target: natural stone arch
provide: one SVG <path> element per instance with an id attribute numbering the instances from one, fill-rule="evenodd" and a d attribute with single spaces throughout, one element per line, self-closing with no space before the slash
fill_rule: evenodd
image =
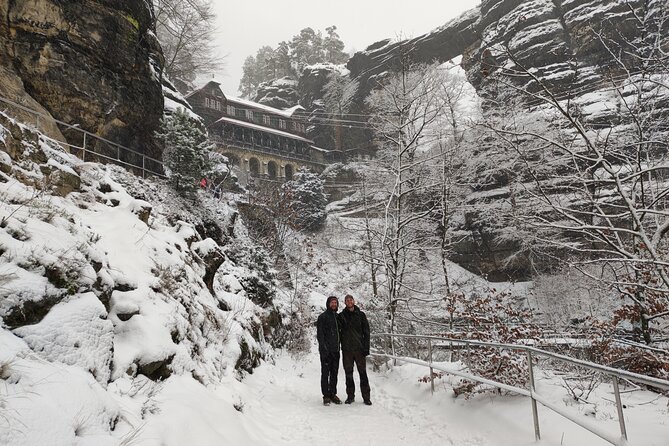
<path id="1" fill-rule="evenodd" d="M 252 176 L 259 176 L 260 172 L 260 163 L 258 159 L 254 157 L 253 157 L 249 159 L 249 171 Z"/>
<path id="2" fill-rule="evenodd" d="M 286 164 L 284 168 L 285 176 L 286 180 L 291 180 L 293 179 L 294 171 L 294 167 L 290 164 Z"/>
<path id="3" fill-rule="evenodd" d="M 277 163 L 273 161 L 269 161 L 267 164 L 267 173 L 269 178 L 273 180 L 276 180 L 278 175 L 278 168 Z"/>

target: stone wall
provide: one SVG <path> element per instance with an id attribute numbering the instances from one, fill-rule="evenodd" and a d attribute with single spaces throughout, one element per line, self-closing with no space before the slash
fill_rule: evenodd
<path id="1" fill-rule="evenodd" d="M 293 176 L 299 169 L 308 169 L 318 172 L 323 170 L 323 164 L 311 162 L 304 160 L 294 160 L 272 154 L 246 150 L 232 146 L 224 146 L 219 143 L 216 150 L 231 159 L 235 167 L 235 172 L 239 179 L 241 185 L 247 185 L 250 178 L 256 175 L 251 173 L 253 163 L 257 162 L 257 176 L 264 179 L 276 179 L 278 181 L 285 181 L 290 178 L 292 172 Z M 274 178 L 270 177 L 270 167 L 273 162 L 276 174 Z"/>

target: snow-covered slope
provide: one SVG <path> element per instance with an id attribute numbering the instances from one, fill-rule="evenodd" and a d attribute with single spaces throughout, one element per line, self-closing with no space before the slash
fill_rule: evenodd
<path id="1" fill-rule="evenodd" d="M 260 288 L 272 285 L 261 251 L 249 241 L 233 207 L 202 194 L 198 206 L 178 200 L 159 180 L 143 180 L 115 167 L 81 162 L 27 129 L 0 114 L 0 318 L 0 445 L 133 445 L 164 446 L 199 445 L 328 445 L 335 441 L 379 445 L 423 444 L 512 445 L 534 444 L 528 400 L 508 395 L 478 395 L 469 400 L 453 397 L 452 386 L 458 381 L 447 377 L 437 379 L 437 392 L 431 397 L 425 369 L 412 365 L 390 367 L 370 358 L 373 407 L 355 404 L 325 407 L 321 405 L 318 360 L 313 350 L 313 317 L 322 308 L 326 294 L 352 292 L 363 306 L 369 303 L 369 287 L 363 278 L 365 266 L 346 250 L 358 243 L 346 234 L 347 219 L 333 216 L 322 235 L 289 237 L 286 248 L 293 286 L 278 290 L 274 304 L 260 298 Z M 660 446 L 667 435 L 665 397 L 631 388 L 624 397 L 629 433 L 635 444 Z M 545 371 L 538 379 L 538 390 L 579 417 L 589 416 L 612 433 L 618 427 L 609 387 L 601 385 L 587 405 L 574 402 L 560 383 L 562 378 Z M 542 442 L 548 445 L 598 445 L 603 443 L 567 421 L 541 409 Z M 269 344 L 278 334 L 269 321 L 277 317 L 300 316 L 290 337 L 302 354 L 274 353 Z M 452 265 L 451 272 L 459 287 L 486 287 L 486 282 Z"/>
<path id="2" fill-rule="evenodd" d="M 202 193 L 199 203 L 186 203 L 159 180 L 138 178 L 121 168 L 82 162 L 30 129 L 0 114 L 0 444 L 118 444 L 120 437 L 140 427 L 164 388 L 170 389 L 174 379 L 179 387 L 206 394 L 208 385 L 243 376 L 270 353 L 270 344 L 281 321 L 273 301 L 257 299 L 258 286 L 270 287 L 271 274 L 248 256 L 262 256 L 249 240 L 235 209 Z"/>

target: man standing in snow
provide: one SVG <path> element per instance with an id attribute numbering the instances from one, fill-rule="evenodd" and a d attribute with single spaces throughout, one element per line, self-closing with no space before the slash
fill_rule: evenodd
<path id="1" fill-rule="evenodd" d="M 350 404 L 354 401 L 355 389 L 355 385 L 353 377 L 353 365 L 355 364 L 359 374 L 360 380 L 360 389 L 362 394 L 363 400 L 366 405 L 372 405 L 370 397 L 370 388 L 366 370 L 366 358 L 369 354 L 370 346 L 370 330 L 368 321 L 365 314 L 355 304 L 354 298 L 350 295 L 345 295 L 345 308 L 339 313 L 338 318 L 341 334 L 342 355 L 346 381 L 346 389 L 347 395 L 346 404 Z"/>
<path id="2" fill-rule="evenodd" d="M 340 352 L 339 354 L 340 339 L 339 337 L 340 333 L 337 314 L 338 306 L 338 299 L 334 296 L 329 296 L 326 301 L 326 310 L 318 317 L 317 324 L 317 338 L 319 346 L 319 350 L 321 366 L 321 387 L 323 398 L 323 404 L 327 406 L 332 402 L 336 404 L 341 404 L 341 400 L 336 395 L 337 378 L 339 366 Z"/>

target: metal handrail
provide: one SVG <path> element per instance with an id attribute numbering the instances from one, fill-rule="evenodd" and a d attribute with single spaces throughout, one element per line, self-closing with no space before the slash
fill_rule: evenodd
<path id="1" fill-rule="evenodd" d="M 393 359 L 425 366 L 430 369 L 431 392 L 434 393 L 434 369 L 470 380 L 490 385 L 525 396 L 529 396 L 531 400 L 535 434 L 535 439 L 540 440 L 539 418 L 536 403 L 538 402 L 567 419 L 584 428 L 608 442 L 618 446 L 629 446 L 619 387 L 619 380 L 624 379 L 661 389 L 669 390 L 669 381 L 613 368 L 542 350 L 528 345 L 510 344 L 471 340 L 455 339 L 445 337 L 403 334 L 381 333 L 371 336 L 382 337 L 417 339 L 423 339 L 428 341 L 428 349 L 429 361 L 427 362 L 414 358 L 401 357 L 384 353 L 373 352 L 372 355 Z M 533 360 L 533 354 L 569 363 L 600 372 L 613 377 L 613 384 L 621 436 L 614 436 L 589 421 L 574 417 L 541 395 L 536 392 L 534 383 Z M 450 346 L 456 344 L 524 351 L 527 355 L 529 380 L 529 389 L 525 389 L 433 364 L 432 357 L 433 342 L 446 343 Z"/>
<path id="2" fill-rule="evenodd" d="M 36 124 L 39 125 L 39 120 L 43 119 L 78 132 L 82 134 L 83 143 L 81 147 L 67 142 L 57 140 L 45 135 L 41 135 L 47 140 L 79 150 L 83 153 L 82 159 L 85 159 L 85 154 L 89 153 L 108 160 L 114 163 L 142 170 L 142 177 L 147 172 L 160 177 L 166 177 L 162 173 L 146 167 L 146 160 L 154 162 L 164 170 L 163 162 L 135 150 L 129 148 L 83 129 L 79 127 L 56 119 L 51 116 L 39 112 L 0 96 L 0 102 L 4 103 L 30 114 L 36 116 Z M 86 147 L 87 140 L 92 139 L 100 141 L 117 148 L 117 157 L 115 158 L 91 150 Z M 141 157 L 142 166 L 126 162 L 120 159 L 120 151 L 132 153 Z"/>

